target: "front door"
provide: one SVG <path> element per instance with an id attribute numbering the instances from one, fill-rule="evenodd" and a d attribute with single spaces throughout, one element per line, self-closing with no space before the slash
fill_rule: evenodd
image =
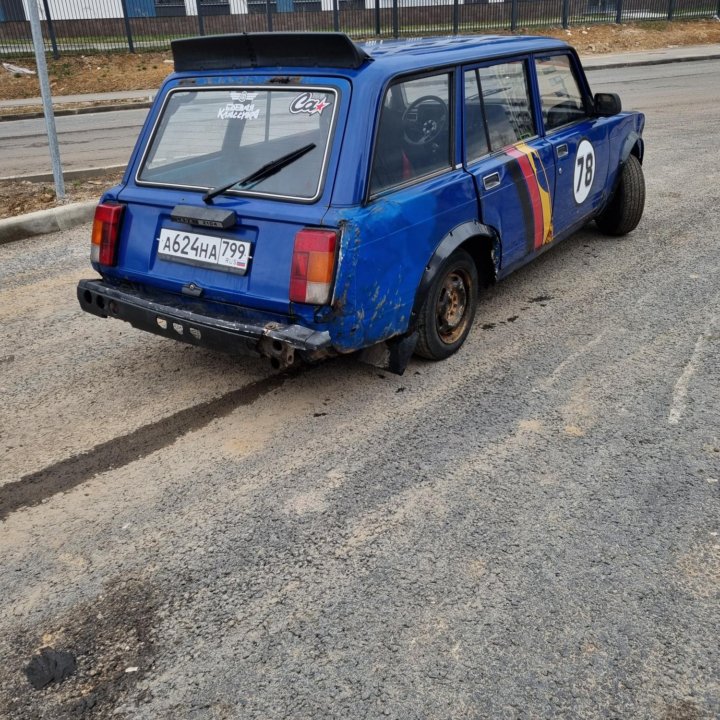
<path id="1" fill-rule="evenodd" d="M 477 67 L 464 69 L 464 160 L 467 170 L 474 176 L 479 199 L 482 222 L 494 228 L 500 236 L 502 251 L 500 262 L 501 274 L 505 274 L 553 240 L 552 196 L 554 191 L 555 163 L 552 148 L 548 142 L 540 137 L 534 121 L 528 77 L 528 58 L 520 58 Z"/>
<path id="2" fill-rule="evenodd" d="M 547 139 L 553 149 L 557 170 L 553 212 L 557 235 L 571 232 L 581 226 L 605 200 L 605 192 L 608 170 L 608 124 L 606 119 L 593 117 L 590 92 L 578 79 L 574 56 L 565 52 L 539 58 L 535 59 L 542 118 Z"/>

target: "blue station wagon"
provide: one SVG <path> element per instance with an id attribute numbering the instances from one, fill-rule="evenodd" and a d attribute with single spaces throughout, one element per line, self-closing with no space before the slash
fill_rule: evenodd
<path id="1" fill-rule="evenodd" d="M 359 350 L 365 360 L 401 374 L 413 352 L 436 361 L 457 352 L 470 331 L 481 291 L 593 220 L 602 232 L 620 236 L 636 228 L 644 208 L 642 113 L 623 112 L 617 94 L 592 94 L 575 50 L 559 40 L 532 37 L 468 36 L 356 44 L 340 33 L 263 33 L 183 39 L 172 43 L 175 68 L 158 93 L 120 185 L 106 192 L 97 209 L 92 231 L 91 261 L 100 278 L 80 281 L 77 292 L 82 309 L 95 315 L 122 319 L 143 330 L 201 346 L 270 358 L 275 367 Z"/>

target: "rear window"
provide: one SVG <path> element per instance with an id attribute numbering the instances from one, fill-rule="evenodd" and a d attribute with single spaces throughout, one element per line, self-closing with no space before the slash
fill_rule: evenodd
<path id="1" fill-rule="evenodd" d="M 321 191 L 338 96 L 334 89 L 298 87 L 282 88 L 245 87 L 239 88 L 175 90 L 168 95 L 137 176 L 138 183 L 205 190 L 244 180 L 268 164 L 298 151 L 298 156 L 275 172 L 234 186 L 230 192 L 310 201 L 317 198 Z"/>

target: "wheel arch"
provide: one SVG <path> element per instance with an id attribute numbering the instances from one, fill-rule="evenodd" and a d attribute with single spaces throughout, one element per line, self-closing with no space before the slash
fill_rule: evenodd
<path id="1" fill-rule="evenodd" d="M 623 143 L 620 155 L 620 161 L 618 166 L 618 170 L 612 183 L 612 186 L 602 206 L 598 208 L 597 215 L 601 214 L 611 203 L 618 189 L 622 174 L 622 169 L 630 156 L 634 155 L 642 165 L 644 154 L 644 141 L 641 135 L 637 131 L 633 131 L 628 134 Z"/>
<path id="2" fill-rule="evenodd" d="M 597 210 L 596 215 L 600 215 L 611 203 L 620 184 L 623 166 L 631 155 L 635 156 L 641 165 L 645 154 L 645 142 L 639 132 L 632 130 L 625 139 L 620 154 L 620 160 L 615 178 L 604 202 Z"/>
<path id="3" fill-rule="evenodd" d="M 634 131 L 629 133 L 623 144 L 620 160 L 621 165 L 625 163 L 630 155 L 635 155 L 642 165 L 644 154 L 644 142 L 641 136 L 636 132 Z"/>
<path id="4" fill-rule="evenodd" d="M 462 248 L 472 257 L 476 267 L 481 288 L 496 282 L 501 260 L 501 245 L 499 237 L 494 229 L 476 221 L 470 221 L 457 226 L 442 239 L 429 259 L 416 292 L 409 329 L 415 328 L 418 313 L 437 273 L 441 266 L 457 249 Z"/>

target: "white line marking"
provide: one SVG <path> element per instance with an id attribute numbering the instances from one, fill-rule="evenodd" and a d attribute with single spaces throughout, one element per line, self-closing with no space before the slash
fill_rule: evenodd
<path id="1" fill-rule="evenodd" d="M 677 425 L 685 412 L 687 404 L 687 394 L 690 381 L 696 370 L 702 347 L 706 339 L 705 335 L 701 334 L 696 343 L 691 357 L 677 381 L 674 388 L 670 411 L 668 417 L 668 423 L 672 425 Z"/>
<path id="2" fill-rule="evenodd" d="M 541 384 L 546 387 L 550 387 L 567 367 L 586 354 L 591 349 L 603 340 L 607 331 L 603 330 L 594 338 L 578 350 L 570 354 L 567 358 L 557 365 L 551 373 L 549 377 L 544 380 Z"/>

